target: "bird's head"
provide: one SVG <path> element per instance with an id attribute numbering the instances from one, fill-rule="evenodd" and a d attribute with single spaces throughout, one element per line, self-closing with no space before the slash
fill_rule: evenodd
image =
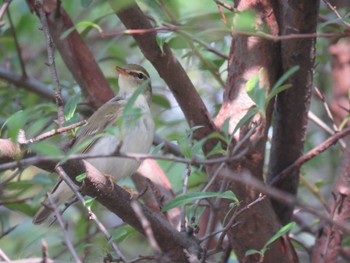
<path id="1" fill-rule="evenodd" d="M 122 96 L 127 96 L 133 94 L 137 88 L 143 85 L 147 85 L 142 93 L 146 98 L 149 104 L 151 100 L 152 91 L 150 78 L 149 74 L 146 69 L 139 65 L 135 64 L 128 64 L 123 67 L 116 66 L 116 69 L 119 73 L 119 77 L 118 81 L 119 87 L 119 94 Z"/>

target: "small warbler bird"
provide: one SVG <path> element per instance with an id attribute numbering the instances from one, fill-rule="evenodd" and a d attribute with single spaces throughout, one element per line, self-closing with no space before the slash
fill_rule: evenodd
<path id="1" fill-rule="evenodd" d="M 150 108 L 151 98 L 152 92 L 149 73 L 142 67 L 135 64 L 128 64 L 123 67 L 115 67 L 119 74 L 119 94 L 103 105 L 88 119 L 88 123 L 77 132 L 73 147 L 83 144 L 87 144 L 81 152 L 96 155 L 113 155 L 120 148 L 120 152 L 131 153 L 147 153 L 150 149 L 153 140 L 155 127 Z M 107 176 L 112 176 L 117 181 L 121 180 L 135 173 L 141 162 L 134 159 L 130 159 L 114 157 L 104 158 L 100 157 L 85 160 Z M 51 192 L 52 197 L 57 206 L 69 200 L 73 195 L 73 193 L 67 184 L 60 179 Z M 33 224 L 39 224 L 47 220 L 50 216 L 52 212 L 49 201 L 45 200 L 43 205 L 34 217 Z M 140 109 L 138 116 L 127 115 L 127 117 L 123 116 L 124 110 L 127 103 L 131 97 L 138 88 L 144 89 L 134 100 L 133 108 Z M 116 124 L 123 117 L 122 125 Z M 118 131 L 107 133 L 112 129 L 119 129 Z M 54 221 L 53 217 L 50 221 Z"/>

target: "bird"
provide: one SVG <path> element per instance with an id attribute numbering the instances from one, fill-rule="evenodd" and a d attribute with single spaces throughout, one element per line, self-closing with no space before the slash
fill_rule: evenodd
<path id="1" fill-rule="evenodd" d="M 152 145 L 155 129 L 154 121 L 150 110 L 152 91 L 150 76 L 146 69 L 139 65 L 135 64 L 127 64 L 123 67 L 116 66 L 116 69 L 119 73 L 118 81 L 119 87 L 118 95 L 108 101 L 95 111 L 88 120 L 86 126 L 83 126 L 77 133 L 71 148 L 83 145 L 83 149 L 79 152 L 95 155 L 112 155 L 117 151 L 128 153 L 148 153 Z M 117 182 L 135 173 L 141 163 L 139 160 L 114 157 L 97 157 L 85 160 L 102 173 L 113 178 L 113 181 Z M 66 202 L 73 196 L 73 192 L 63 180 L 59 179 L 55 186 L 51 191 L 51 197 L 54 202 L 58 206 Z M 51 212 L 49 199 L 47 197 L 43 202 L 41 207 L 35 215 L 33 219 L 33 224 L 40 224 L 44 222 L 50 221 L 50 226 L 55 220 Z M 132 97 L 135 101 L 132 107 L 139 110 L 137 116 L 130 116 L 124 111 Z M 139 90 L 141 91 L 136 98 L 132 96 Z M 118 126 L 118 121 L 122 119 L 123 124 Z M 115 132 L 105 132 L 112 129 Z"/>

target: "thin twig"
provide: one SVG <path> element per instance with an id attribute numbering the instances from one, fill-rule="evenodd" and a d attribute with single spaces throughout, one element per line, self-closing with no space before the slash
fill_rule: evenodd
<path id="1" fill-rule="evenodd" d="M 8 8 L 11 1 L 12 0 L 4 0 L 4 2 L 0 9 L 0 20 L 2 20 L 4 15 Z M 0 26 L 2 26 L 6 23 L 3 21 L 2 21 L 0 22 Z"/>
<path id="2" fill-rule="evenodd" d="M 171 20 L 173 24 L 177 24 L 176 18 L 172 13 L 165 2 L 163 1 L 165 0 L 159 0 L 159 2 L 162 7 L 162 8 Z"/>
<path id="3" fill-rule="evenodd" d="M 110 233 L 107 230 L 105 226 L 101 223 L 97 217 L 86 204 L 84 199 L 80 192 L 77 190 L 77 186 L 74 183 L 66 173 L 62 167 L 58 165 L 56 168 L 56 170 L 60 176 L 71 189 L 79 200 L 87 210 L 89 214 L 91 219 L 95 222 L 98 228 L 104 235 L 109 242 L 116 253 L 120 258 L 121 262 L 126 262 L 126 260 L 124 256 L 117 245 L 113 240 L 112 242 L 112 237 Z"/>
<path id="4" fill-rule="evenodd" d="M 38 136 L 34 138 L 27 140 L 21 144 L 33 144 L 33 143 L 41 141 L 58 134 L 61 134 L 76 128 L 83 125 L 87 123 L 87 120 L 83 120 L 83 121 L 78 122 L 68 126 L 56 129 L 53 129 Z"/>
<path id="5" fill-rule="evenodd" d="M 317 96 L 319 97 L 323 104 L 323 106 L 326 112 L 328 117 L 331 121 L 333 125 L 333 130 L 336 132 L 340 131 L 335 123 L 334 118 L 329 106 L 328 105 L 325 98 L 324 94 L 316 87 L 314 87 L 314 89 L 316 93 Z"/>
<path id="6" fill-rule="evenodd" d="M 251 175 L 248 171 L 237 174 L 227 167 L 222 173 L 222 176 L 226 177 L 233 181 L 238 182 L 241 184 L 249 186 L 278 201 L 289 206 L 294 207 L 298 207 L 306 212 L 314 215 L 328 223 L 336 226 L 348 234 L 350 234 L 350 225 L 347 223 L 336 221 L 331 217 L 329 215 L 325 214 L 323 210 L 320 210 L 300 201 L 293 195 L 278 189 L 272 187 L 265 184 L 258 179 Z"/>
<path id="7" fill-rule="evenodd" d="M 182 195 L 184 195 L 187 193 L 188 185 L 188 181 L 191 174 L 191 168 L 190 164 L 187 164 L 186 167 L 183 181 L 182 190 Z M 185 205 L 182 205 L 181 208 L 181 221 L 180 228 L 182 232 L 185 232 L 186 230 L 186 209 Z"/>
<path id="8" fill-rule="evenodd" d="M 345 26 L 350 28 L 350 23 L 346 22 L 344 18 L 340 15 L 335 6 L 334 6 L 326 0 L 323 0 L 323 1 L 335 14 L 341 21 Z"/>
<path id="9" fill-rule="evenodd" d="M 145 232 L 145 234 L 150 243 L 150 244 L 152 248 L 155 253 L 160 253 L 161 251 L 159 246 L 156 240 L 150 223 L 146 217 L 144 216 L 141 208 L 137 201 L 138 200 L 132 200 L 130 204 L 135 214 L 142 226 Z"/>
<path id="10" fill-rule="evenodd" d="M 65 243 L 67 246 L 74 259 L 74 261 L 80 263 L 82 262 L 77 253 L 71 241 L 66 229 L 65 224 L 54 201 L 50 193 L 47 193 L 48 200 L 52 208 L 57 220 L 58 221 L 63 233 L 64 237 Z"/>
<path id="11" fill-rule="evenodd" d="M 262 201 L 266 198 L 266 195 L 264 195 L 260 194 L 259 197 L 244 207 L 236 212 L 234 214 L 230 219 L 228 223 L 221 229 L 217 231 L 213 232 L 206 236 L 200 239 L 199 242 L 203 242 L 203 241 L 220 233 L 222 233 L 221 234 L 217 242 L 217 248 L 220 248 L 228 231 L 238 223 L 235 224 L 235 221 L 238 215 L 243 213 L 244 212 L 248 209 L 249 209 L 253 206 Z M 207 256 L 211 255 L 209 251 Z"/>
<path id="12" fill-rule="evenodd" d="M 350 134 L 350 128 L 347 128 L 337 133 L 330 137 L 325 141 L 318 146 L 314 148 L 307 153 L 298 158 L 294 163 L 285 169 L 273 179 L 270 183 L 271 185 L 275 185 L 280 181 L 285 179 L 293 170 L 298 169 L 306 162 L 323 152 L 339 141 L 342 138 Z"/>
<path id="13" fill-rule="evenodd" d="M 48 258 L 49 258 L 48 255 L 48 248 L 47 244 L 45 240 L 42 240 L 42 262 L 47 262 Z"/>
<path id="14" fill-rule="evenodd" d="M 14 40 L 16 49 L 17 51 L 18 57 L 20 64 L 22 74 L 22 78 L 26 78 L 27 77 L 26 68 L 25 70 L 25 65 L 22 54 L 21 50 L 17 37 L 16 31 L 11 17 L 11 13 L 9 9 L 7 11 L 7 15 L 9 20 L 11 32 Z"/>
<path id="15" fill-rule="evenodd" d="M 308 119 L 318 126 L 324 131 L 328 134 L 330 135 L 334 135 L 335 133 L 333 129 L 332 129 L 323 121 L 310 110 L 308 113 Z M 346 146 L 345 142 L 341 139 L 339 141 L 340 147 L 344 150 Z"/>
<path id="16" fill-rule="evenodd" d="M 225 162 L 230 162 L 238 159 L 242 155 L 234 156 L 227 156 L 210 159 L 194 158 L 190 159 L 178 157 L 171 157 L 159 155 L 132 153 L 117 152 L 113 155 L 105 154 L 97 154 L 99 155 L 91 154 L 74 154 L 69 157 L 62 155 L 54 157 L 45 156 L 41 156 L 29 157 L 25 159 L 20 160 L 6 163 L 0 165 L 0 171 L 21 167 L 25 167 L 29 165 L 34 165 L 40 162 L 44 162 L 57 161 L 64 159 L 69 160 L 86 159 L 99 158 L 113 158 L 118 157 L 130 159 L 134 159 L 140 161 L 147 159 L 164 160 L 168 161 L 181 163 L 195 165 L 201 165 L 199 164 L 207 165 Z"/>
<path id="17" fill-rule="evenodd" d="M 1 257 L 3 261 L 4 260 L 6 262 L 11 262 L 11 261 L 8 257 L 3 251 L 0 247 L 0 259 Z"/>
<path id="18" fill-rule="evenodd" d="M 234 8 L 226 3 L 225 3 L 221 1 L 215 0 L 215 3 L 219 6 L 221 6 L 232 12 L 235 12 L 236 11 L 235 8 Z"/>
<path id="19" fill-rule="evenodd" d="M 38 10 L 41 22 L 46 41 L 46 45 L 48 57 L 48 64 L 50 69 L 51 77 L 55 86 L 55 98 L 58 109 L 57 108 L 58 120 L 58 125 L 60 129 L 62 127 L 65 120 L 64 113 L 63 105 L 63 101 L 61 93 L 61 88 L 57 73 L 55 61 L 54 50 L 54 44 L 51 37 L 47 20 L 46 13 L 45 15 L 43 0 L 35 0 L 35 4 L 37 9 Z"/>

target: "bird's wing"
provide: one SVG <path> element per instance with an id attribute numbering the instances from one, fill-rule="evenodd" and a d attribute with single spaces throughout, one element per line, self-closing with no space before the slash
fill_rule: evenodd
<path id="1" fill-rule="evenodd" d="M 79 152 L 85 153 L 94 145 L 99 138 L 98 135 L 105 131 L 108 126 L 115 124 L 118 119 L 122 115 L 123 111 L 126 101 L 121 97 L 116 96 L 108 102 L 99 108 L 88 120 L 87 125 L 81 128 L 76 135 L 76 139 L 72 147 L 82 144 L 85 142 L 88 144 Z"/>

